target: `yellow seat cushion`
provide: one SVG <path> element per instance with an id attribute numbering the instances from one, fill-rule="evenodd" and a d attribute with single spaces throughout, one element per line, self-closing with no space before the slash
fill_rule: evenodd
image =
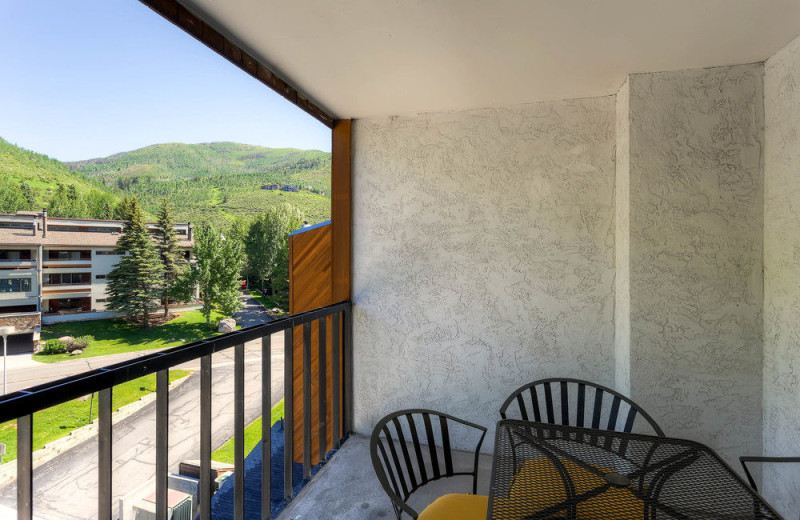
<path id="1" fill-rule="evenodd" d="M 567 498 L 559 472 L 550 459 L 542 457 L 526 461 L 515 476 L 507 497 L 496 497 L 493 504 L 492 520 L 506 520 L 518 518 L 558 505 Z M 644 516 L 644 503 L 627 488 L 611 487 L 602 493 L 577 504 L 576 511 L 578 520 L 601 520 L 611 518 L 618 520 L 641 520 Z M 606 485 L 605 477 L 594 473 L 568 460 L 560 460 L 575 485 L 575 494 L 580 495 Z M 604 468 L 597 468 L 604 473 L 610 471 Z M 560 514 L 565 515 L 567 510 L 562 510 Z"/>
<path id="2" fill-rule="evenodd" d="M 479 495 L 457 494 L 449 494 L 438 498 L 432 503 L 419 515 L 418 520 L 486 520 L 488 507 L 488 497 Z"/>

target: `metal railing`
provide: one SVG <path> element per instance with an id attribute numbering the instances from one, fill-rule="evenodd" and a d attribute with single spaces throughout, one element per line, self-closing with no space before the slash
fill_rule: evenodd
<path id="1" fill-rule="evenodd" d="M 261 519 L 270 519 L 271 491 L 271 425 L 268 419 L 271 406 L 271 334 L 284 332 L 284 393 L 285 397 L 284 452 L 284 499 L 292 498 L 292 466 L 294 459 L 293 435 L 294 429 L 293 376 L 294 363 L 293 328 L 302 325 L 303 345 L 303 400 L 303 477 L 311 478 L 311 324 L 316 321 L 319 327 L 319 410 L 320 457 L 324 457 L 327 433 L 325 417 L 326 393 L 326 319 L 331 316 L 332 332 L 331 361 L 332 389 L 342 388 L 341 410 L 339 399 L 331 395 L 332 415 L 331 436 L 337 449 L 343 437 L 337 435 L 352 433 L 353 399 L 351 303 L 346 301 L 212 338 L 195 342 L 22 390 L 0 397 L 0 423 L 17 419 L 17 520 L 31 520 L 33 516 L 33 413 L 94 392 L 99 392 L 98 429 L 98 520 L 112 520 L 112 394 L 114 386 L 156 372 L 156 519 L 167 520 L 169 405 L 169 368 L 200 358 L 200 461 L 199 516 L 201 520 L 210 520 L 213 485 L 211 477 L 211 377 L 212 373 L 211 354 L 234 347 L 234 519 L 244 519 L 244 417 L 244 343 L 261 338 L 262 344 L 261 382 L 262 432 Z"/>

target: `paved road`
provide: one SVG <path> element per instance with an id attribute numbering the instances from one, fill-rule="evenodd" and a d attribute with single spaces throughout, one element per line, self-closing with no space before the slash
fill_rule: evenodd
<path id="1" fill-rule="evenodd" d="M 58 519 L 85 519 L 96 518 L 97 498 L 97 439 L 92 439 L 52 459 L 34 470 L 34 512 L 37 517 Z M 155 465 L 155 407 L 154 402 L 114 426 L 113 441 L 113 492 L 115 510 L 119 498 L 153 478 Z M 199 458 L 199 418 L 200 414 L 199 373 L 195 373 L 184 383 L 170 393 L 169 471 L 177 471 L 180 460 Z M 233 349 L 214 354 L 212 384 L 212 445 L 215 450 L 233 435 Z M 245 413 L 247 424 L 261 415 L 261 349 L 260 340 L 245 344 Z M 272 405 L 283 397 L 283 334 L 275 334 L 272 340 Z M 15 507 L 15 484 L 0 489 L 0 506 Z M 187 368 L 200 368 L 198 361 L 181 366 Z"/>

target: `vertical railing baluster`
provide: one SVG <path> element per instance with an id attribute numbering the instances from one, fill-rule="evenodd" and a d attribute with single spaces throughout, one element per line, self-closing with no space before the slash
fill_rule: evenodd
<path id="1" fill-rule="evenodd" d="M 354 423 L 353 410 L 353 356 L 352 333 L 352 309 L 349 305 L 344 311 L 344 318 L 343 322 L 344 332 L 344 380 L 345 390 L 344 394 L 345 420 L 345 434 L 350 434 L 353 430 Z"/>
<path id="2" fill-rule="evenodd" d="M 111 520 L 112 512 L 112 388 L 110 387 L 99 391 L 98 400 L 98 520 Z"/>
<path id="3" fill-rule="evenodd" d="M 200 520 L 211 520 L 211 501 L 213 486 L 211 477 L 212 419 L 212 355 L 206 355 L 201 358 L 200 389 L 200 481 L 199 499 Z"/>
<path id="4" fill-rule="evenodd" d="M 32 415 L 28 415 L 17 418 L 17 520 L 31 520 L 33 516 L 32 511 L 32 489 L 33 485 L 32 476 Z"/>
<path id="5" fill-rule="evenodd" d="M 167 501 L 168 475 L 168 425 L 169 403 L 169 369 L 156 372 L 156 466 L 155 470 L 156 492 L 156 520 L 168 520 Z"/>
<path id="6" fill-rule="evenodd" d="M 284 498 L 287 499 L 291 498 L 293 494 L 292 478 L 293 450 L 293 416 L 294 412 L 293 389 L 293 328 L 291 325 L 284 332 L 284 408 L 285 412 L 284 423 Z"/>
<path id="7" fill-rule="evenodd" d="M 245 484 L 244 449 L 244 344 L 234 346 L 234 463 L 234 520 L 244 520 L 244 488 Z"/>
<path id="8" fill-rule="evenodd" d="M 311 473 L 311 410 L 312 406 L 311 391 L 311 323 L 307 322 L 303 324 L 303 398 L 303 477 L 305 480 L 310 479 Z"/>
<path id="9" fill-rule="evenodd" d="M 320 461 L 325 461 L 327 450 L 327 408 L 326 389 L 327 383 L 326 376 L 327 366 L 326 362 L 327 346 L 326 338 L 327 330 L 327 317 L 323 317 L 318 320 L 319 334 L 319 338 L 318 371 L 319 375 L 318 382 L 319 436 L 319 455 Z"/>
<path id="10" fill-rule="evenodd" d="M 341 394 L 340 371 L 340 327 L 341 313 L 338 312 L 332 315 L 332 357 L 331 361 L 332 371 L 332 436 L 334 447 L 338 449 L 340 446 L 341 433 L 340 426 L 340 404 Z"/>
<path id="11" fill-rule="evenodd" d="M 261 516 L 261 520 L 269 520 L 271 516 L 271 396 L 271 335 L 267 335 L 262 338 L 262 372 L 261 376 L 262 384 L 262 461 Z"/>

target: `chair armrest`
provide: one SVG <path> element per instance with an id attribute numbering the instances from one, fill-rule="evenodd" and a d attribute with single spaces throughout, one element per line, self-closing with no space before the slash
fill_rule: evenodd
<path id="1" fill-rule="evenodd" d="M 770 463 L 800 463 L 800 457 L 791 457 L 787 456 L 781 457 L 751 456 L 740 456 L 739 459 L 751 486 L 755 491 L 759 491 L 752 476 L 746 465 L 747 462 Z"/>

